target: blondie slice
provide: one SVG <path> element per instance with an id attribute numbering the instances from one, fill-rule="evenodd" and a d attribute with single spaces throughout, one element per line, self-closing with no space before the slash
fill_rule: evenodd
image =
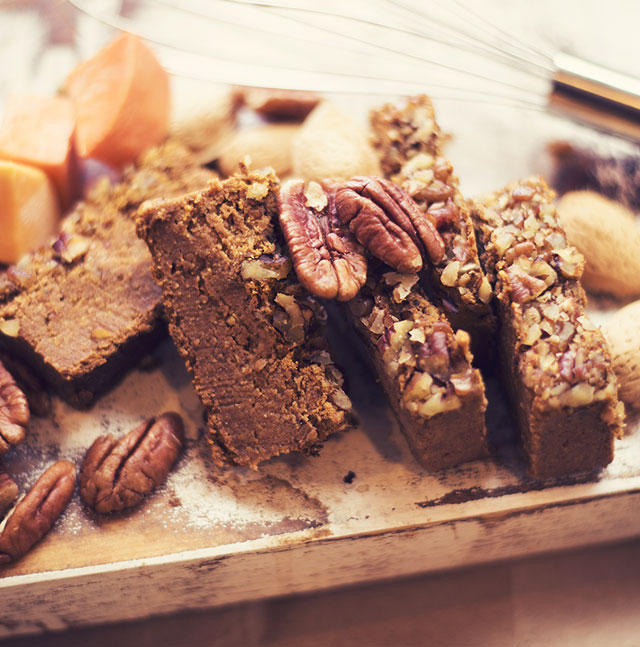
<path id="1" fill-rule="evenodd" d="M 442 241 L 430 222 L 402 189 L 383 179 L 371 177 L 356 177 L 345 183 L 325 182 L 323 187 L 313 182 L 306 187 L 302 181 L 289 180 L 281 189 L 279 221 L 299 280 L 315 295 L 347 302 L 344 309 L 364 343 L 365 350 L 387 393 L 416 459 L 429 470 L 438 470 L 487 455 L 484 415 L 486 404 L 482 380 L 478 371 L 472 368 L 468 334 L 461 330 L 454 334 L 443 312 L 428 300 L 418 283 L 423 257 L 437 258 L 442 251 Z"/>
<path id="2" fill-rule="evenodd" d="M 270 457 L 295 451 L 313 453 L 329 435 L 351 426 L 351 403 L 341 387 L 343 381 L 328 352 L 324 332 L 326 314 L 321 304 L 300 285 L 274 227 L 280 211 L 278 202 L 279 184 L 273 172 L 249 172 L 243 168 L 240 173 L 222 182 L 214 181 L 206 190 L 145 208 L 138 217 L 138 234 L 146 241 L 154 260 L 153 274 L 161 287 L 171 335 L 192 374 L 196 390 L 206 409 L 214 462 L 254 466 Z"/>
<path id="3" fill-rule="evenodd" d="M 363 341 L 416 460 L 427 469 L 435 471 L 484 457 L 488 454 L 484 413 L 487 405 L 482 378 L 478 370 L 471 366 L 472 357 L 469 348 L 469 335 L 461 330 L 454 333 L 443 312 L 428 300 L 419 286 L 417 274 L 402 274 L 392 271 L 381 264 L 371 264 L 366 284 L 347 306 L 349 317 Z"/>
<path id="4" fill-rule="evenodd" d="M 112 185 L 106 180 L 99 182 L 84 202 L 79 203 L 63 222 L 60 235 L 53 245 L 26 256 L 0 276 L 0 349 L 21 360 L 52 386 L 55 392 L 75 407 L 88 407 L 97 396 L 110 386 L 149 349 L 163 331 L 158 325 L 161 310 L 160 291 L 151 276 L 151 259 L 144 243 L 137 238 L 133 215 L 140 203 L 147 199 L 178 194 L 204 186 L 215 175 L 196 165 L 185 150 L 171 143 L 143 155 L 138 165 L 129 169 L 120 183 Z"/>
<path id="5" fill-rule="evenodd" d="M 495 322 L 489 302 L 492 296 L 491 287 L 480 266 L 474 231 L 468 208 L 460 191 L 458 179 L 453 173 L 452 164 L 444 157 L 441 147 L 442 138 L 431 101 L 426 95 L 408 98 L 403 105 L 386 104 L 382 108 L 372 111 L 370 116 L 374 147 L 378 152 L 385 176 L 406 190 L 422 210 L 431 216 L 444 242 L 444 256 L 426 271 L 429 276 L 429 286 L 446 312 L 454 328 L 463 328 L 478 337 L 478 345 L 484 344 L 486 339 L 495 329 Z"/>
<path id="6" fill-rule="evenodd" d="M 584 265 L 582 256 L 567 243 L 565 233 L 559 225 L 553 201 L 554 194 L 540 177 L 511 184 L 502 190 L 476 200 L 471 210 L 482 251 L 481 260 L 497 295 L 503 377 L 509 391 L 530 473 L 537 478 L 555 477 L 575 472 L 594 471 L 607 465 L 613 459 L 613 437 L 621 432 L 623 410 L 617 396 L 617 388 L 609 350 L 600 331 L 590 321 L 584 311 L 586 300 L 580 281 Z"/>

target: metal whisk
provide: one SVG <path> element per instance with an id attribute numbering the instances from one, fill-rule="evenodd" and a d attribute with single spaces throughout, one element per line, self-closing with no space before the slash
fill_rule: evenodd
<path id="1" fill-rule="evenodd" d="M 431 0 L 428 5 L 420 0 L 324 0 L 321 4 L 310 0 L 125 0 L 117 10 L 103 0 L 68 0 L 80 10 L 113 27 L 134 33 L 153 43 L 164 65 L 174 74 L 218 82 L 330 92 L 390 95 L 426 92 L 437 98 L 506 104 L 534 110 L 556 109 L 603 129 L 640 140 L 640 80 L 563 53 L 553 53 L 505 29 L 459 0 Z"/>

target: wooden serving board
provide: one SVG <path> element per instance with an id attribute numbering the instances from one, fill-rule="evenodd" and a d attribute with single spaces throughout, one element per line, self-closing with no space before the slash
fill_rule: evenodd
<path id="1" fill-rule="evenodd" d="M 108 429 L 117 434 L 126 431 L 142 419 L 163 410 L 178 410 L 187 420 L 190 439 L 187 452 L 163 488 L 137 510 L 105 519 L 89 513 L 76 496 L 53 531 L 24 559 L 0 571 L 0 637 L 127 619 L 182 609 L 206 607 L 440 569 L 631 537 L 640 534 L 640 433 L 635 430 L 616 443 L 616 460 L 601 475 L 545 483 L 526 478 L 512 442 L 510 420 L 497 383 L 489 383 L 491 435 L 499 445 L 496 457 L 434 474 L 425 473 L 413 460 L 380 391 L 357 356 L 344 343 L 340 350 L 361 422 L 359 428 L 329 439 L 319 457 L 287 456 L 268 461 L 258 472 L 242 468 L 219 469 L 212 465 L 203 438 L 202 412 L 182 363 L 169 340 L 158 351 L 158 367 L 148 372 L 135 371 L 89 412 L 77 412 L 56 400 L 52 420 L 34 419 L 28 444 L 9 454 L 6 467 L 25 489 L 48 464 L 60 456 L 79 462 L 93 438 Z"/>

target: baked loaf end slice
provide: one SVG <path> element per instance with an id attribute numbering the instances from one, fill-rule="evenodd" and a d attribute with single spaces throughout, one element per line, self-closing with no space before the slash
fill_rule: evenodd
<path id="1" fill-rule="evenodd" d="M 428 284 L 455 328 L 461 328 L 472 333 L 476 352 L 484 350 L 487 338 L 495 331 L 495 320 L 490 305 L 492 290 L 479 261 L 474 230 L 468 207 L 460 191 L 458 178 L 453 174 L 453 167 L 442 151 L 442 136 L 431 101 L 425 94 L 409 98 L 401 104 L 387 104 L 370 113 L 373 146 L 378 153 L 385 176 L 406 191 L 423 211 L 431 215 L 444 243 L 445 253 L 443 258 L 424 274 L 429 278 Z"/>
<path id="2" fill-rule="evenodd" d="M 579 281 L 584 267 L 583 258 L 576 249 L 568 245 L 564 231 L 560 227 L 553 202 L 554 194 L 540 177 L 511 184 L 502 190 L 476 200 L 471 210 L 482 250 L 481 259 L 497 295 L 500 326 L 501 359 L 504 381 L 508 387 L 530 473 L 537 478 L 555 477 L 576 472 L 595 471 L 607 465 L 613 459 L 613 438 L 622 431 L 623 409 L 617 398 L 617 388 L 609 350 L 602 335 L 585 314 L 586 297 Z"/>
<path id="3" fill-rule="evenodd" d="M 159 324 L 161 307 L 160 292 L 151 275 L 151 259 L 145 245 L 136 236 L 134 213 L 143 200 L 179 194 L 204 187 L 213 174 L 197 165 L 186 150 L 171 141 L 146 153 L 136 165 L 127 169 L 121 182 L 114 184 L 105 179 L 96 185 L 85 201 L 78 203 L 62 224 L 62 232 L 56 242 L 26 256 L 0 276 L 0 348 L 28 365 L 51 386 L 56 393 L 78 409 L 87 407 L 160 339 L 164 330 Z"/>
<path id="4" fill-rule="evenodd" d="M 213 457 L 217 464 L 255 465 L 273 456 L 294 451 L 313 453 L 329 435 L 351 426 L 351 403 L 341 388 L 342 379 L 328 352 L 323 331 L 326 315 L 321 305 L 300 286 L 272 225 L 278 215 L 278 181 L 273 173 L 244 171 L 222 182 L 215 181 L 204 191 L 149 207 L 140 213 L 137 232 L 147 243 L 154 260 L 154 275 L 161 288 L 170 332 L 193 377 L 194 386 L 207 411 Z"/>
<path id="5" fill-rule="evenodd" d="M 427 469 L 435 471 L 488 456 L 485 421 L 486 401 L 483 382 L 478 370 L 471 366 L 472 357 L 469 348 L 469 335 L 461 330 L 455 333 L 441 310 L 429 301 L 418 284 L 418 275 L 385 271 L 385 265 L 370 266 L 368 281 L 356 297 L 346 305 L 351 320 L 367 348 L 378 375 L 400 422 L 402 430 L 417 461 Z"/>

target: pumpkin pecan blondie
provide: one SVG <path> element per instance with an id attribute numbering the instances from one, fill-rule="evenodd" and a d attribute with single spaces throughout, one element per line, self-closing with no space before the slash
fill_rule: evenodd
<path id="1" fill-rule="evenodd" d="M 430 289 L 447 314 L 454 328 L 463 328 L 478 337 L 477 344 L 480 348 L 495 329 L 495 320 L 490 305 L 492 294 L 491 288 L 479 262 L 475 236 L 467 204 L 460 191 L 458 178 L 454 175 L 452 163 L 442 153 L 442 136 L 431 101 L 426 95 L 408 98 L 402 105 L 387 104 L 371 113 L 372 142 L 378 153 L 385 177 L 401 187 L 410 195 L 422 211 L 431 216 L 444 243 L 444 255 L 424 270 Z"/>
<path id="2" fill-rule="evenodd" d="M 326 311 L 297 279 L 275 224 L 281 211 L 279 182 L 272 170 L 250 172 L 241 164 L 241 171 L 223 182 L 213 181 L 206 190 L 148 206 L 139 213 L 138 234 L 146 241 L 153 258 L 153 274 L 162 289 L 162 299 L 171 335 L 192 374 L 195 388 L 206 409 L 213 460 L 218 464 L 255 465 L 273 456 L 296 451 L 313 454 L 329 435 L 352 426 L 351 402 L 342 389 L 342 375 L 333 362 L 325 337 Z"/>
<path id="3" fill-rule="evenodd" d="M 509 391 L 530 473 L 537 478 L 555 477 L 574 472 L 593 471 L 606 466 L 613 459 L 613 437 L 621 432 L 623 410 L 617 396 L 617 387 L 609 350 L 602 335 L 585 314 L 586 297 L 580 281 L 584 266 L 582 255 L 567 243 L 566 236 L 559 223 L 553 202 L 554 194 L 540 177 L 510 184 L 502 190 L 474 200 L 472 214 L 482 251 L 481 260 L 495 291 L 498 307 L 501 359 L 504 382 Z"/>
<path id="4" fill-rule="evenodd" d="M 301 181 L 291 181 L 283 185 L 280 196 L 280 223 L 299 279 L 313 294 L 346 302 L 344 309 L 360 338 L 398 418 L 402 430 L 416 459 L 426 468 L 434 471 L 486 456 L 487 450 L 484 414 L 487 404 L 480 372 L 471 366 L 468 334 L 461 330 L 455 333 L 439 307 L 431 303 L 420 286 L 418 270 L 429 259 L 442 254 L 442 240 L 429 219 L 415 205 L 402 189 L 381 178 L 357 177 L 343 183 L 326 182 L 324 187 L 311 182 L 306 189 Z"/>

